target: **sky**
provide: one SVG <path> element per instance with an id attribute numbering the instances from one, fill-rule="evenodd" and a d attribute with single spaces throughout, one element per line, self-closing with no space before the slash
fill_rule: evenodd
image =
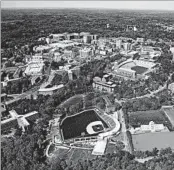
<path id="1" fill-rule="evenodd" d="M 120 9 L 132 9 L 159 10 L 173 10 L 174 12 L 174 1 L 23 1 L 5 1 L 5 0 L 1 2 L 1 8 L 101 8 Z"/>

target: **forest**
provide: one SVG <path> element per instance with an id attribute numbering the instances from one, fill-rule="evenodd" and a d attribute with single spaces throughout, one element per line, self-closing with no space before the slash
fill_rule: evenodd
<path id="1" fill-rule="evenodd" d="M 173 13 L 155 13 L 148 11 L 130 11 L 108 10 L 96 10 L 64 9 L 44 9 L 12 10 L 8 10 L 2 9 L 2 22 L 1 26 L 2 30 L 1 32 L 2 40 L 2 48 L 12 48 L 15 46 L 32 45 L 37 43 L 37 39 L 41 37 L 45 37 L 52 33 L 75 32 L 90 32 L 93 34 L 97 34 L 101 36 L 105 36 L 112 37 L 110 36 L 118 37 L 120 36 L 133 38 L 136 39 L 136 37 L 143 37 L 147 39 L 157 40 L 162 39 L 165 41 L 174 41 L 174 36 L 173 32 L 167 32 L 161 27 L 156 25 L 156 23 L 164 23 L 171 24 L 174 20 L 172 16 Z M 125 32 L 127 25 L 136 25 L 138 32 Z M 110 24 L 110 28 L 106 29 L 106 24 Z"/>

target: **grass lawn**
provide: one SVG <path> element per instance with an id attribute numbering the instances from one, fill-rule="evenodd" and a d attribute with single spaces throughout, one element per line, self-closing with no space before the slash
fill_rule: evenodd
<path id="1" fill-rule="evenodd" d="M 101 121 L 104 127 L 107 128 L 108 128 L 108 126 L 100 117 L 95 111 L 95 110 L 90 109 L 92 110 L 86 110 L 76 115 L 70 116 L 71 117 L 66 117 L 61 123 L 60 128 L 62 131 L 64 138 L 65 139 L 69 139 L 74 138 L 81 137 L 82 133 L 84 133 L 84 136 L 96 136 L 99 132 L 94 133 L 96 134 L 89 134 L 87 131 L 87 127 L 91 122 L 100 121 Z"/>
<path id="2" fill-rule="evenodd" d="M 129 113 L 129 122 L 131 126 L 136 127 L 140 126 L 141 125 L 145 125 L 149 124 L 150 121 L 153 121 L 158 124 L 163 124 L 169 128 L 171 128 L 171 124 L 170 122 L 163 111 L 159 110 L 151 110 L 149 111 L 143 111 L 133 112 Z"/>
<path id="3" fill-rule="evenodd" d="M 160 132 L 156 133 L 148 133 L 144 134 L 132 135 L 133 143 L 135 151 L 136 150 L 140 150 L 144 151 L 148 150 L 152 151 L 151 150 L 156 147 L 158 149 L 170 147 L 173 149 L 174 149 L 174 132 L 165 132 L 159 133 Z"/>
<path id="4" fill-rule="evenodd" d="M 94 158 L 97 156 L 92 155 L 92 150 L 80 149 L 72 149 L 68 155 L 67 158 L 70 160 L 68 161 L 77 162 L 79 160 L 89 160 Z"/>
<path id="5" fill-rule="evenodd" d="M 63 103 L 62 102 L 61 107 L 67 108 L 72 105 L 76 105 L 75 104 L 80 102 L 83 98 L 81 94 L 80 95 L 76 95 L 70 98 Z"/>
<path id="6" fill-rule="evenodd" d="M 137 74 L 141 74 L 147 71 L 149 69 L 144 67 L 138 66 L 133 66 L 132 68 L 131 66 L 131 70 L 137 71 L 136 72 Z"/>
<path id="7" fill-rule="evenodd" d="M 164 110 L 168 116 L 173 126 L 174 126 L 174 108 L 165 108 Z"/>

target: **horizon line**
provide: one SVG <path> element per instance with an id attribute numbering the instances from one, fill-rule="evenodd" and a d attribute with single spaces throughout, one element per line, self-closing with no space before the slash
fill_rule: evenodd
<path id="1" fill-rule="evenodd" d="M 13 10 L 28 9 L 95 9 L 110 10 L 130 10 L 145 11 L 169 11 L 174 12 L 174 10 L 170 9 L 149 9 L 133 8 L 129 8 L 131 9 L 125 8 L 106 8 L 102 7 L 104 8 L 100 7 L 99 8 L 93 7 L 95 8 L 89 7 L 1 7 L 1 9 L 9 10 Z"/>

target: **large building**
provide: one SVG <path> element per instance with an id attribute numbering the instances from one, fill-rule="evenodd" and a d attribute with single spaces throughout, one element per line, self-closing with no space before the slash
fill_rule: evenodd
<path id="1" fill-rule="evenodd" d="M 144 42 L 144 38 L 138 38 L 137 37 L 136 42 L 143 43 Z"/>
<path id="2" fill-rule="evenodd" d="M 87 48 L 79 50 L 80 56 L 82 58 L 87 58 L 92 55 L 92 50 L 90 48 Z"/>
<path id="3" fill-rule="evenodd" d="M 63 84 L 59 84 L 61 85 L 49 86 L 49 85 L 44 88 L 40 88 L 38 91 L 38 94 L 42 95 L 46 95 L 44 96 L 48 95 L 52 95 L 59 90 L 60 90 L 65 86 Z"/>
<path id="4" fill-rule="evenodd" d="M 65 40 L 66 36 L 66 34 L 52 34 L 48 37 L 50 37 L 51 41 L 52 42 L 56 41 Z"/>
<path id="5" fill-rule="evenodd" d="M 161 54 L 161 49 L 156 47 L 148 46 L 144 46 L 141 48 L 140 55 L 142 59 L 144 59 L 148 60 L 146 59 L 150 60 L 154 58 L 155 57 L 159 57 Z"/>
<path id="6" fill-rule="evenodd" d="M 83 38 L 83 42 L 88 44 L 91 43 L 92 39 L 91 35 L 84 35 Z"/>
<path id="7" fill-rule="evenodd" d="M 73 51 L 71 50 L 65 50 L 64 52 L 64 56 L 67 58 L 73 58 L 75 55 Z"/>
<path id="8" fill-rule="evenodd" d="M 44 63 L 29 63 L 25 71 L 25 74 L 29 75 L 42 74 L 42 70 L 43 70 Z"/>
<path id="9" fill-rule="evenodd" d="M 131 50 L 131 43 L 126 42 L 124 43 L 123 44 L 124 50 L 127 51 Z"/>
<path id="10" fill-rule="evenodd" d="M 9 132 L 11 128 L 16 128 L 18 126 L 20 129 L 21 127 L 23 132 L 25 131 L 25 127 L 29 126 L 31 124 L 27 121 L 29 120 L 30 121 L 35 121 L 39 116 L 38 112 L 36 111 L 31 112 L 24 115 L 18 115 L 15 110 L 11 110 L 10 112 L 9 110 L 10 117 L 8 119 L 1 121 L 1 128 L 2 132 Z"/>
<path id="11" fill-rule="evenodd" d="M 121 39 L 117 39 L 119 40 L 116 40 L 116 48 L 120 49 L 122 44 L 122 40 Z"/>
<path id="12" fill-rule="evenodd" d="M 94 77 L 93 82 L 93 88 L 101 91 L 106 91 L 110 93 L 114 91 L 114 89 L 116 86 L 116 84 L 111 81 L 108 80 L 110 80 L 109 77 L 111 75 L 105 75 L 102 79 L 99 77 Z"/>
<path id="13" fill-rule="evenodd" d="M 71 34 L 67 34 L 67 39 L 70 40 L 75 39 L 79 39 L 80 37 L 79 33 L 69 33 Z"/>
<path id="14" fill-rule="evenodd" d="M 145 133 L 152 132 L 160 132 L 164 131 L 168 132 L 169 131 L 167 127 L 162 124 L 156 124 L 152 121 L 150 121 L 148 125 L 141 125 L 140 127 L 134 128 L 132 127 L 130 130 L 131 134 Z"/>
<path id="15" fill-rule="evenodd" d="M 53 59 L 54 62 L 58 62 L 61 61 L 62 56 L 61 53 L 57 52 L 54 52 Z"/>

